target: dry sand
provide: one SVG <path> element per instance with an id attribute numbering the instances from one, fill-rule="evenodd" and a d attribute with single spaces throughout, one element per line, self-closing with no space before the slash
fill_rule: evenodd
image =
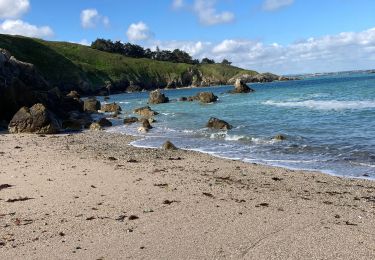
<path id="1" fill-rule="evenodd" d="M 221 159 L 204 154 L 187 151 L 169 151 L 134 148 L 128 144 L 134 137 L 105 133 L 84 132 L 79 134 L 51 136 L 0 134 L 0 259 L 332 259 L 375 259 L 375 181 L 346 179 L 315 173 L 289 170 Z"/>

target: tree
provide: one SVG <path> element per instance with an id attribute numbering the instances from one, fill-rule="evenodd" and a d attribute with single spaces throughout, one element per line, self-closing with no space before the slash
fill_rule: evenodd
<path id="1" fill-rule="evenodd" d="M 212 59 L 207 58 L 203 58 L 201 62 L 203 64 L 215 64 L 215 61 Z"/>
<path id="2" fill-rule="evenodd" d="M 223 59 L 223 62 L 222 60 L 221 64 L 226 65 L 230 65 L 233 63 L 227 60 L 228 59 Z"/>

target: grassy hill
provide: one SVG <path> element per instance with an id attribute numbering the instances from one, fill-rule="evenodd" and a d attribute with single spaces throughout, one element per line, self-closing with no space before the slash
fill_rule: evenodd
<path id="1" fill-rule="evenodd" d="M 178 87 L 198 78 L 198 83 L 223 84 L 236 75 L 245 74 L 257 74 L 257 72 L 220 64 L 194 65 L 178 63 L 164 62 L 147 59 L 137 59 L 100 51 L 82 45 L 64 42 L 54 42 L 37 39 L 18 36 L 0 35 L 0 48 L 6 49 L 19 60 L 34 64 L 41 73 L 51 84 L 51 86 L 58 86 L 61 90 L 80 89 L 84 92 L 95 91 L 103 87 L 109 82 L 124 89 L 132 82 L 144 88 L 149 89 L 160 87 L 165 87 L 171 82 L 178 82 Z"/>

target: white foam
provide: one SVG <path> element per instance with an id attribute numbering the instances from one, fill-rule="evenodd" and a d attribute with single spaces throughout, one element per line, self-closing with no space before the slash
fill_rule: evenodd
<path id="1" fill-rule="evenodd" d="M 303 107 L 312 109 L 323 110 L 335 110 L 358 109 L 362 109 L 375 108 L 375 101 L 343 101 L 331 100 L 325 101 L 319 100 L 312 100 L 298 101 L 294 102 L 292 101 L 278 102 L 269 100 L 262 103 L 262 104 L 280 107 Z"/>

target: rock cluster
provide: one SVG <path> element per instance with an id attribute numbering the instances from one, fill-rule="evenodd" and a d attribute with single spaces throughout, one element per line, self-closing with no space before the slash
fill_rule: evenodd
<path id="1" fill-rule="evenodd" d="M 14 116 L 10 122 L 8 129 L 10 133 L 26 133 L 49 134 L 55 134 L 59 132 L 61 127 L 60 123 L 53 113 L 46 108 L 43 104 L 38 103 L 30 108 L 26 107 L 22 107 Z"/>
<path id="2" fill-rule="evenodd" d="M 247 93 L 254 92 L 254 90 L 247 86 L 247 85 L 243 80 L 239 79 L 237 79 L 234 85 L 235 89 L 229 92 L 234 94 L 239 93 Z"/>

